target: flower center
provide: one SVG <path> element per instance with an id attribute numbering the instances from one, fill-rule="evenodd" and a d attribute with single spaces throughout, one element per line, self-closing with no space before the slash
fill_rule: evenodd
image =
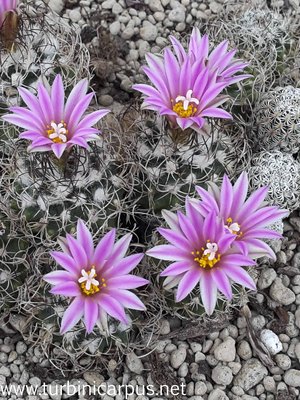
<path id="1" fill-rule="evenodd" d="M 210 243 L 210 241 L 207 241 L 206 248 L 201 248 L 201 252 L 199 251 L 194 252 L 190 253 L 194 256 L 194 260 L 198 263 L 200 267 L 206 269 L 210 269 L 214 267 L 216 263 L 220 261 L 221 256 L 217 253 L 218 251 L 218 245 L 215 243 Z"/>
<path id="2" fill-rule="evenodd" d="M 63 120 L 58 124 L 56 124 L 53 120 L 50 125 L 51 126 L 47 125 L 47 132 L 49 139 L 51 139 L 54 143 L 58 143 L 63 144 L 61 143 L 66 143 L 67 139 L 68 130 L 66 128 L 66 124 Z"/>
<path id="3" fill-rule="evenodd" d="M 182 118 L 187 118 L 195 115 L 197 111 L 197 105 L 199 105 L 199 100 L 196 98 L 192 98 L 192 91 L 193 93 L 192 89 L 188 90 L 186 96 L 177 96 L 175 100 L 177 102 L 173 105 L 172 109 Z M 173 102 L 173 100 L 170 101 Z"/>
<path id="4" fill-rule="evenodd" d="M 100 291 L 101 288 L 105 288 L 106 286 L 105 279 L 103 278 L 101 279 L 101 283 L 96 279 L 97 275 L 94 266 L 92 266 L 90 271 L 87 271 L 84 269 L 81 270 L 81 276 L 78 280 L 82 293 L 88 296 L 92 295 Z"/>
<path id="5" fill-rule="evenodd" d="M 234 234 L 238 236 L 238 237 L 242 236 L 242 232 L 240 230 L 240 226 L 237 222 L 233 222 L 232 218 L 230 217 L 226 219 L 227 225 L 225 225 L 225 228 L 232 234 Z"/>

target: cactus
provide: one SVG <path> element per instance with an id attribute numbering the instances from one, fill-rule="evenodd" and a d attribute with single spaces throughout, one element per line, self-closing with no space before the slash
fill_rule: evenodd
<path id="1" fill-rule="evenodd" d="M 280 150 L 292 153 L 297 153 L 300 146 L 300 89 L 288 86 L 283 88 L 279 87 L 273 90 L 268 91 L 263 95 L 254 112 L 255 122 L 257 126 L 257 132 L 254 132 L 254 142 L 259 150 L 263 149 L 269 151 L 280 149 Z"/>
<path id="2" fill-rule="evenodd" d="M 271 152 L 263 151 L 253 156 L 252 165 L 249 169 L 249 175 L 250 185 L 252 189 L 267 185 L 269 186 L 269 192 L 266 200 L 272 205 L 276 205 L 289 210 L 292 211 L 298 208 L 300 200 L 300 164 L 289 154 L 276 151 Z"/>

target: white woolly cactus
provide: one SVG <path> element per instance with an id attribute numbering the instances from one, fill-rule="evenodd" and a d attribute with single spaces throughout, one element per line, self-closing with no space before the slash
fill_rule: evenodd
<path id="1" fill-rule="evenodd" d="M 276 149 L 280 149 L 296 154 L 300 146 L 300 89 L 288 86 L 283 88 L 279 87 L 264 94 L 254 110 L 254 115 L 257 126 L 257 132 L 254 133 L 254 141 L 259 149 L 271 150 Z"/>
<path id="2" fill-rule="evenodd" d="M 252 165 L 249 169 L 249 176 L 251 188 L 254 189 L 267 185 L 269 186 L 269 190 L 267 200 L 271 204 L 286 208 L 290 211 L 292 211 L 298 208 L 300 203 L 300 164 L 289 154 L 278 151 L 269 152 L 263 151 L 253 156 Z"/>
<path id="3" fill-rule="evenodd" d="M 40 76 L 53 76 L 58 73 L 62 74 L 64 81 L 68 80 L 70 86 L 74 86 L 76 82 L 85 77 L 90 78 L 89 68 L 90 58 L 88 50 L 81 40 L 79 33 L 73 28 L 68 25 L 66 21 L 55 14 L 45 4 L 40 8 L 35 6 L 34 1 L 28 1 L 20 7 L 19 15 L 21 20 L 19 32 L 14 44 L 12 51 L 8 51 L 4 48 L 0 48 L 0 80 L 1 84 L 12 88 L 16 88 L 21 85 L 28 86 L 34 89 Z M 14 96 L 10 96 L 10 105 L 18 104 L 17 92 L 15 89 Z"/>

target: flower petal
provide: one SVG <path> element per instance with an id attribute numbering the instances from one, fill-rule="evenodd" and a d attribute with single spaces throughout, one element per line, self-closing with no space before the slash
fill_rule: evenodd
<path id="1" fill-rule="evenodd" d="M 176 296 L 176 302 L 179 302 L 183 300 L 195 287 L 199 281 L 203 273 L 201 269 L 199 269 L 193 268 L 184 275 L 179 284 Z"/>
<path id="2" fill-rule="evenodd" d="M 173 263 L 166 268 L 163 272 L 161 272 L 160 276 L 176 276 L 185 272 L 191 268 L 192 268 L 193 262 L 181 261 Z"/>
<path id="3" fill-rule="evenodd" d="M 86 253 L 89 263 L 93 262 L 92 261 L 94 251 L 93 238 L 89 230 L 81 219 L 79 219 L 77 223 L 77 239 Z"/>
<path id="4" fill-rule="evenodd" d="M 111 296 L 107 294 L 102 293 L 98 298 L 97 300 L 100 307 L 104 309 L 105 312 L 114 318 L 126 324 L 128 323 L 128 320 L 125 313 L 124 308 L 118 301 Z"/>
<path id="5" fill-rule="evenodd" d="M 223 270 L 230 279 L 235 282 L 247 288 L 254 290 L 256 290 L 256 285 L 252 278 L 250 276 L 242 267 L 234 266 L 227 266 L 223 268 Z"/>
<path id="6" fill-rule="evenodd" d="M 117 300 L 120 304 L 126 308 L 128 308 L 136 310 L 140 310 L 142 311 L 146 309 L 145 305 L 141 302 L 141 300 L 133 293 L 127 290 L 123 290 L 117 289 L 119 290 L 110 290 L 110 295 Z"/>
<path id="7" fill-rule="evenodd" d="M 149 281 L 143 278 L 133 275 L 124 275 L 122 276 L 118 276 L 109 278 L 107 281 L 107 285 L 108 289 L 134 289 L 138 287 L 143 286 L 149 283 Z"/>
<path id="8" fill-rule="evenodd" d="M 217 287 L 212 277 L 209 272 L 207 273 L 203 273 L 200 282 L 200 291 L 203 304 L 204 307 L 207 314 L 210 315 L 212 314 L 215 308 L 217 300 Z"/>
<path id="9" fill-rule="evenodd" d="M 50 293 L 54 294 L 61 295 L 68 297 L 72 297 L 79 296 L 81 293 L 81 291 L 78 283 L 73 281 L 66 281 L 68 282 L 61 283 L 54 286 L 50 291 Z"/>
<path id="10" fill-rule="evenodd" d="M 227 299 L 232 299 L 232 290 L 231 285 L 223 269 L 219 268 L 213 268 L 211 272 L 211 275 L 216 285 L 220 292 L 224 294 Z"/>
<path id="11" fill-rule="evenodd" d="M 81 268 L 70 255 L 63 253 L 64 252 L 52 251 L 54 252 L 50 252 L 50 254 L 58 264 L 71 273 L 72 275 L 77 276 L 80 272 Z"/>
<path id="12" fill-rule="evenodd" d="M 105 262 L 109 257 L 111 254 L 113 247 L 115 239 L 116 230 L 112 228 L 112 230 L 105 234 L 104 236 L 98 244 L 94 252 L 93 261 L 92 261 L 95 266 L 99 268 L 102 267 Z"/>
<path id="13" fill-rule="evenodd" d="M 190 256 L 187 252 L 183 251 L 180 249 L 178 249 L 171 245 L 159 245 L 147 251 L 146 254 L 152 257 L 162 260 L 173 261 L 177 261 L 182 260 L 190 261 Z"/>
<path id="14" fill-rule="evenodd" d="M 53 271 L 43 276 L 43 280 L 53 285 L 55 285 L 69 281 L 74 281 L 74 276 L 67 271 L 57 270 L 58 271 Z"/>
<path id="15" fill-rule="evenodd" d="M 84 304 L 84 320 L 87 332 L 87 333 L 91 333 L 92 332 L 97 320 L 99 316 L 99 305 L 91 298 L 86 298 Z"/>
<path id="16" fill-rule="evenodd" d="M 84 301 L 85 300 L 80 297 L 76 297 L 71 303 L 65 312 L 63 317 L 62 319 L 60 333 L 63 334 L 68 331 L 72 329 L 78 322 L 83 315 L 84 311 Z"/>
<path id="17" fill-rule="evenodd" d="M 88 261 L 86 253 L 84 250 L 83 246 L 75 239 L 69 234 L 66 236 L 69 249 L 72 256 L 75 261 L 77 266 L 80 270 L 85 268 L 88 267 Z"/>

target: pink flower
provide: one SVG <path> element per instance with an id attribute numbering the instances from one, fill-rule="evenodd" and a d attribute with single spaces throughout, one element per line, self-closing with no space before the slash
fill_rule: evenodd
<path id="1" fill-rule="evenodd" d="M 147 251 L 148 255 L 161 260 L 174 261 L 160 275 L 167 276 L 164 286 L 178 285 L 176 297 L 177 302 L 181 302 L 199 284 L 202 303 L 208 315 L 212 314 L 216 305 L 219 290 L 228 299 L 232 299 L 232 282 L 240 284 L 253 290 L 257 289 L 255 283 L 242 266 L 252 266 L 256 263 L 249 257 L 240 253 L 238 249 L 231 247 L 236 235 L 225 231 L 222 219 L 218 217 L 214 211 L 210 212 L 205 218 L 198 212 L 187 197 L 186 202 L 186 215 L 180 212 L 175 213 L 164 211 L 163 216 L 171 229 L 159 228 L 159 232 L 170 244 L 157 246 Z"/>
<path id="2" fill-rule="evenodd" d="M 167 117 L 173 127 L 177 125 L 183 130 L 190 127 L 196 130 L 203 127 L 206 117 L 225 118 L 232 118 L 231 114 L 218 107 L 228 99 L 218 95 L 229 85 L 251 76 L 245 75 L 232 76 L 238 71 L 244 68 L 248 64 L 233 59 L 236 49 L 227 53 L 228 42 L 224 41 L 209 54 L 209 43 L 206 34 L 201 38 L 199 30 L 195 28 L 190 39 L 188 54 L 186 53 L 179 41 L 171 36 L 171 40 L 175 54 L 167 47 L 164 51 L 163 56 L 147 54 L 146 59 L 148 66 L 142 68 L 155 87 L 145 84 L 137 84 L 132 87 L 145 95 L 143 104 L 144 108 L 156 111 Z"/>
<path id="3" fill-rule="evenodd" d="M 32 142 L 28 148 L 28 151 L 42 152 L 47 151 L 53 151 L 56 157 L 60 158 L 65 150 L 77 145 L 86 148 L 88 147 L 88 141 L 94 140 L 98 138 L 99 130 L 91 127 L 95 124 L 110 111 L 106 109 L 95 111 L 83 117 L 83 115 L 87 109 L 93 96 L 93 93 L 86 94 L 88 86 L 88 81 L 84 79 L 77 83 L 71 92 L 65 104 L 64 99 L 65 95 L 64 88 L 61 76 L 57 75 L 53 83 L 50 94 L 42 83 L 38 83 L 38 97 L 34 96 L 29 90 L 23 88 L 19 88 L 19 93 L 28 108 L 24 107 L 11 107 L 10 110 L 13 114 L 4 115 L 2 119 L 27 130 L 20 134 L 20 138 L 31 140 Z"/>
<path id="4" fill-rule="evenodd" d="M 288 210 L 281 210 L 275 206 L 263 206 L 263 202 L 268 192 L 268 187 L 263 187 L 253 192 L 247 200 L 248 186 L 248 179 L 247 175 L 244 171 L 233 186 L 225 174 L 221 188 L 214 184 L 207 191 L 201 187 L 196 188 L 202 200 L 197 202 L 193 201 L 195 209 L 202 214 L 205 218 L 213 211 L 223 219 L 225 229 L 235 235 L 235 245 L 243 254 L 248 255 L 252 258 L 267 256 L 275 260 L 277 259 L 273 251 L 265 242 L 259 239 L 277 239 L 282 237 L 279 233 L 267 228 L 267 226 L 288 215 Z"/>
<path id="5" fill-rule="evenodd" d="M 50 293 L 74 298 L 64 314 L 61 325 L 61 333 L 71 330 L 83 316 L 87 332 L 91 333 L 98 320 L 106 327 L 108 315 L 126 324 L 128 321 L 124 309 L 129 308 L 137 310 L 145 310 L 145 306 L 131 290 L 149 283 L 146 279 L 129 274 L 143 258 L 143 254 L 135 254 L 125 257 L 132 235 L 127 234 L 115 243 L 116 230 L 114 228 L 104 236 L 94 249 L 92 236 L 82 220 L 78 220 L 77 229 L 77 239 L 67 234 L 66 243 L 62 252 L 55 251 L 50 254 L 64 269 L 48 273 L 43 279 L 54 286 Z"/>

